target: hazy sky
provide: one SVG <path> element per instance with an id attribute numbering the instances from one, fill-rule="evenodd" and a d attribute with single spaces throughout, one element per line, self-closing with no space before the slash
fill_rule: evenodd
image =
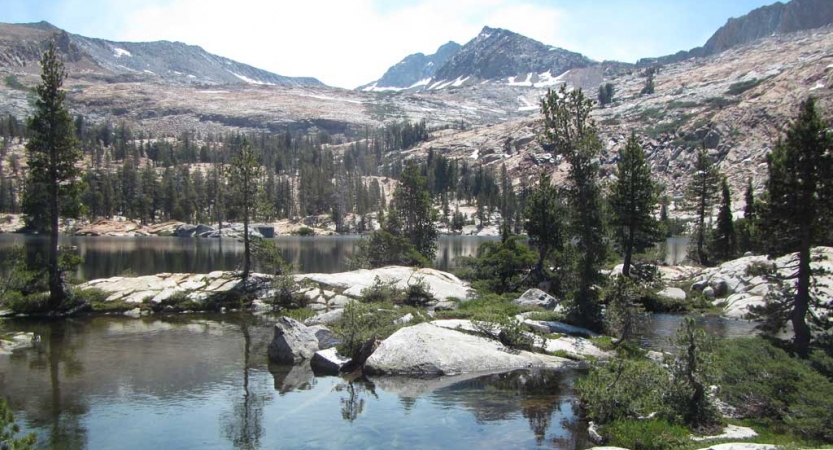
<path id="1" fill-rule="evenodd" d="M 1 0 L 0 22 L 31 22 L 45 20 L 70 32 L 92 37 L 126 41 L 170 40 L 201 46 L 210 52 L 286 76 L 314 76 L 329 85 L 352 88 L 379 78 L 386 69 L 412 52 L 432 53 L 449 39 L 463 44 L 475 37 L 484 25 L 509 29 L 548 44 L 580 52 L 596 60 L 611 59 L 632 62 L 641 57 L 658 56 L 702 45 L 713 32 L 730 18 L 742 15 L 773 0 L 404 0 L 397 1 L 363 0 Z"/>

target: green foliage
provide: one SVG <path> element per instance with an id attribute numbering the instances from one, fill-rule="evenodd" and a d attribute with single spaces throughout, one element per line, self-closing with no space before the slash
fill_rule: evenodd
<path id="1" fill-rule="evenodd" d="M 395 321 L 410 312 L 414 318 L 408 325 L 412 325 L 423 321 L 422 315 L 416 310 L 409 308 L 395 308 L 389 304 L 385 304 L 354 302 L 349 302 L 344 308 L 341 320 L 333 326 L 333 330 L 341 343 L 337 348 L 339 354 L 355 359 L 359 356 L 363 344 L 373 337 L 380 339 L 385 339 L 404 325 Z"/>
<path id="2" fill-rule="evenodd" d="M 462 278 L 475 282 L 490 292 L 501 294 L 518 290 L 523 284 L 536 259 L 535 253 L 522 243 L 522 237 L 511 237 L 501 242 L 484 242 L 478 248 L 476 258 L 469 257 L 462 260 L 462 269 L 458 272 Z"/>
<path id="3" fill-rule="evenodd" d="M 718 170 L 704 148 L 700 148 L 692 172 L 692 177 L 684 190 L 686 210 L 694 213 L 695 221 L 691 243 L 692 249 L 689 253 L 691 260 L 706 266 L 710 265 L 710 256 L 708 251 L 707 240 L 710 230 L 706 219 L 711 217 L 713 205 L 716 199 L 721 177 Z"/>
<path id="4" fill-rule="evenodd" d="M 736 99 L 730 99 L 723 97 L 711 97 L 704 100 L 703 103 L 710 106 L 714 108 L 721 109 L 725 107 L 731 106 L 740 102 Z"/>
<path id="5" fill-rule="evenodd" d="M 502 295 L 491 293 L 486 294 L 482 294 L 477 298 L 459 302 L 457 309 L 449 311 L 437 311 L 437 317 L 444 319 L 466 319 L 484 321 L 494 320 L 495 317 L 513 317 L 523 312 L 531 310 L 534 308 L 523 307 L 516 305 L 513 301 L 517 296 L 517 294 L 506 294 Z"/>
<path id="6" fill-rule="evenodd" d="M 82 211 L 79 201 L 81 187 L 78 164 L 82 157 L 76 136 L 73 121 L 65 105 L 66 93 L 62 88 L 66 75 L 63 63 L 56 52 L 54 43 L 50 43 L 41 60 L 41 84 L 36 87 L 38 97 L 35 103 L 34 115 L 28 119 L 27 162 L 29 170 L 25 185 L 24 208 L 28 227 L 50 232 L 50 242 L 46 267 L 49 274 L 48 282 L 50 293 L 49 308 L 58 311 L 68 295 L 59 265 L 58 235 L 59 231 L 59 216 L 78 217 Z"/>
<path id="7" fill-rule="evenodd" d="M 607 83 L 599 86 L 599 90 L 597 98 L 600 105 L 603 106 L 612 103 L 615 91 L 615 86 L 611 83 Z"/>
<path id="8" fill-rule="evenodd" d="M 17 90 L 26 91 L 30 90 L 26 86 L 21 83 L 15 75 L 9 74 L 4 79 L 5 83 L 9 88 Z"/>
<path id="9" fill-rule="evenodd" d="M 641 110 L 636 119 L 640 121 L 655 120 L 662 120 L 665 116 L 665 112 L 659 108 L 649 107 Z"/>
<path id="10" fill-rule="evenodd" d="M 761 79 L 753 78 L 753 79 L 745 81 L 735 83 L 731 84 L 726 92 L 729 95 L 737 96 L 760 85 L 766 79 Z"/>
<path id="11" fill-rule="evenodd" d="M 534 340 L 532 335 L 513 317 L 508 317 L 504 315 L 495 315 L 493 316 L 484 316 L 479 320 L 473 320 L 472 323 L 479 332 L 494 339 L 498 340 L 506 347 L 512 349 L 530 351 L 533 349 Z"/>
<path id="12" fill-rule="evenodd" d="M 280 314 L 300 322 L 303 322 L 308 319 L 315 316 L 317 312 L 307 307 L 301 308 L 284 310 Z"/>
<path id="13" fill-rule="evenodd" d="M 601 429 L 601 434 L 609 441 L 609 445 L 636 450 L 662 450 L 683 447 L 689 442 L 690 431 L 686 427 L 660 419 L 650 420 L 620 420 L 612 422 Z"/>
<path id="14" fill-rule="evenodd" d="M 367 238 L 360 240 L 357 244 L 357 248 L 353 258 L 350 263 L 351 269 L 368 268 L 375 268 L 393 265 L 400 265 L 416 267 L 431 267 L 431 262 L 422 255 L 408 239 L 393 234 L 385 230 L 377 230 Z"/>
<path id="15" fill-rule="evenodd" d="M 436 252 L 437 229 L 433 221 L 435 213 L 432 207 L 431 195 L 427 185 L 426 178 L 421 175 L 419 168 L 416 164 L 411 162 L 406 165 L 400 176 L 400 182 L 394 194 L 394 202 L 396 206 L 396 212 L 401 220 L 401 236 L 406 238 L 413 246 L 426 260 L 430 261 L 434 259 Z"/>
<path id="16" fill-rule="evenodd" d="M 645 312 L 639 302 L 642 290 L 634 280 L 624 275 L 617 275 L 607 291 L 606 301 L 608 305 L 605 316 L 605 327 L 609 333 L 619 337 L 620 342 L 624 342 L 634 333 L 638 332 L 644 324 L 645 318 Z"/>
<path id="17" fill-rule="evenodd" d="M 721 202 L 719 209 L 716 223 L 716 227 L 711 237 L 711 254 L 713 254 L 716 263 L 723 262 L 733 259 L 736 255 L 737 247 L 737 239 L 735 231 L 731 202 L 731 194 L 728 182 L 724 176 L 721 185 Z"/>
<path id="18" fill-rule="evenodd" d="M 251 255 L 249 229 L 249 219 L 255 214 L 256 206 L 256 201 L 258 197 L 260 180 L 263 174 L 263 169 L 259 160 L 259 156 L 250 144 L 246 137 L 242 137 L 235 142 L 237 151 L 227 169 L 228 182 L 235 202 L 241 206 L 244 229 L 243 237 L 244 243 L 244 257 L 242 277 L 244 281 L 248 278 L 251 267 Z"/>
<path id="19" fill-rule="evenodd" d="M 668 414 L 674 421 L 683 423 L 697 431 L 709 431 L 721 423 L 718 411 L 709 397 L 707 390 L 715 381 L 714 354 L 715 343 L 713 338 L 707 335 L 704 330 L 697 328 L 692 318 L 687 317 L 678 328 L 675 337 L 676 352 L 674 357 L 669 364 L 672 375 L 672 382 L 666 404 L 668 408 Z"/>
<path id="20" fill-rule="evenodd" d="M 542 101 L 543 128 L 542 143 L 551 148 L 554 154 L 563 156 L 570 165 L 568 176 L 570 188 L 567 194 L 571 220 L 569 229 L 577 239 L 574 250 L 574 267 L 570 268 L 576 275 L 576 284 L 571 295 L 574 307 L 571 312 L 574 322 L 598 330 L 602 325 L 601 312 L 598 302 L 598 296 L 594 286 L 601 283 L 602 279 L 599 271 L 606 258 L 607 249 L 602 212 L 601 192 L 598 181 L 599 171 L 599 157 L 602 147 L 595 124 L 590 118 L 593 102 L 585 97 L 581 89 L 568 92 L 563 85 L 558 92 L 549 90 Z"/>
<path id="21" fill-rule="evenodd" d="M 15 419 L 5 399 L 0 398 L 0 448 L 11 450 L 29 450 L 35 448 L 36 437 L 33 433 L 22 437 L 17 436 L 20 432 L 19 426 L 15 423 Z"/>
<path id="22" fill-rule="evenodd" d="M 582 402 L 584 413 L 588 418 L 600 424 L 607 424 L 620 419 L 634 419 L 665 410 L 664 395 L 670 388 L 670 379 L 667 372 L 659 364 L 647 359 L 622 359 L 606 364 L 594 364 L 587 376 L 579 379 L 575 382 L 575 389 Z"/>
<path id="23" fill-rule="evenodd" d="M 535 269 L 538 281 L 544 281 L 545 276 L 544 269 L 544 262 L 550 257 L 553 252 L 560 253 L 563 249 L 566 224 L 566 206 L 558 190 L 552 185 L 551 178 L 546 172 L 542 172 L 537 186 L 531 193 L 526 201 L 524 229 L 529 237 L 530 244 L 538 250 L 538 259 Z"/>
<path id="24" fill-rule="evenodd" d="M 717 381 L 721 388 L 719 396 L 733 406 L 744 416 L 763 421 L 776 430 L 787 432 L 811 441 L 833 442 L 833 381 L 813 369 L 813 365 L 825 358 L 820 352 L 809 362 L 789 356 L 786 352 L 759 338 L 741 338 L 725 341 L 721 344 L 715 364 L 719 377 Z M 831 366 L 827 357 L 827 367 Z"/>
<path id="25" fill-rule="evenodd" d="M 833 134 L 828 129 L 828 122 L 823 119 L 815 104 L 815 99 L 811 97 L 803 103 L 797 118 L 788 128 L 785 140 L 781 141 L 768 156 L 769 178 L 767 182 L 763 210 L 759 215 L 762 235 L 761 240 L 770 256 L 774 257 L 798 251 L 799 259 L 795 275 L 794 294 L 778 303 L 773 303 L 767 316 L 783 323 L 789 320 L 795 333 L 794 344 L 797 352 L 803 357 L 807 357 L 811 338 L 811 327 L 829 329 L 833 324 L 833 318 L 826 314 L 812 314 L 810 305 L 815 304 L 823 309 L 829 309 L 829 305 L 812 292 L 811 246 L 828 241 L 833 218 L 833 141 Z"/>
<path id="26" fill-rule="evenodd" d="M 614 228 L 614 236 L 624 254 L 623 274 L 629 277 L 633 252 L 639 253 L 650 247 L 661 238 L 659 225 L 653 214 L 659 202 L 659 188 L 653 178 L 650 165 L 647 161 L 645 153 L 638 141 L 634 132 L 621 152 L 615 173 L 617 178 L 611 188 L 610 199 L 612 214 L 611 224 Z"/>
<path id="27" fill-rule="evenodd" d="M 305 237 L 313 236 L 315 235 L 315 231 L 311 228 L 304 226 L 298 228 L 291 233 L 294 235 Z"/>
<path id="28" fill-rule="evenodd" d="M 646 78 L 645 84 L 640 93 L 642 95 L 651 95 L 655 93 L 655 84 L 654 79 L 656 75 L 660 69 L 658 66 L 654 66 L 648 68 L 643 71 L 642 76 Z"/>
<path id="29" fill-rule="evenodd" d="M 372 285 L 365 288 L 361 291 L 362 298 L 362 302 L 369 303 L 390 303 L 398 305 L 404 305 L 417 307 L 424 306 L 434 300 L 434 296 L 430 291 L 430 287 L 422 278 L 418 277 L 414 281 L 408 280 L 406 289 L 401 289 L 396 286 L 397 282 L 395 280 L 385 281 L 378 276 L 376 276 Z"/>

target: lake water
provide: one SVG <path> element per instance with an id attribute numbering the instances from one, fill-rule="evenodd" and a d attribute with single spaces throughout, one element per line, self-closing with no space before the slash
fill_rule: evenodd
<path id="1" fill-rule="evenodd" d="M 217 270 L 234 270 L 240 267 L 244 250 L 243 243 L 232 239 L 201 239 L 166 237 L 77 237 L 63 236 L 59 245 L 72 247 L 84 260 L 77 273 L 81 278 L 89 280 L 126 274 L 145 275 L 167 272 L 205 273 Z M 296 271 L 303 273 L 334 273 L 348 270 L 348 263 L 355 250 L 359 236 L 331 237 L 325 236 L 312 238 L 296 237 L 276 237 L 275 241 L 286 260 L 294 265 Z M 435 265 L 440 270 L 453 269 L 461 256 L 473 256 L 481 243 L 500 239 L 495 237 L 441 236 L 438 241 L 438 247 Z M 0 259 L 15 245 L 24 245 L 30 258 L 35 259 L 39 253 L 44 259 L 49 244 L 47 237 L 9 234 L 0 235 Z"/>
<path id="2" fill-rule="evenodd" d="M 62 236 L 61 246 L 71 246 L 84 260 L 76 275 L 87 280 L 128 274 L 145 275 L 167 272 L 206 273 L 216 270 L 234 270 L 240 268 L 243 252 L 243 243 L 232 239 L 197 239 L 166 237 L 82 237 Z M 314 238 L 294 237 L 279 237 L 274 238 L 285 259 L 293 264 L 298 273 L 333 273 L 348 270 L 348 263 L 354 252 L 360 236 L 323 236 Z M 473 256 L 482 242 L 499 240 L 497 237 L 451 236 L 440 236 L 435 265 L 440 270 L 450 270 L 456 268 L 461 256 Z M 12 234 L 0 234 L 0 259 L 8 254 L 10 248 L 16 245 L 24 245 L 30 258 L 37 258 L 39 253 L 44 260 L 48 246 L 48 239 L 44 237 Z M 686 258 L 688 238 L 669 238 L 664 246 L 666 264 L 679 264 Z"/>
<path id="3" fill-rule="evenodd" d="M 585 433 L 573 410 L 572 372 L 516 372 L 508 374 L 426 380 L 384 378 L 314 377 L 307 366 L 273 366 L 267 362 L 266 347 L 273 331 L 267 324 L 253 322 L 253 316 L 225 315 L 196 315 L 132 319 L 116 317 L 85 317 L 53 322 L 15 320 L 0 323 L 3 331 L 35 331 L 42 339 L 35 347 L 0 357 L 0 394 L 8 400 L 24 429 L 37 434 L 39 449 L 239 449 L 306 448 L 314 449 L 463 448 L 492 449 L 515 448 L 584 448 Z"/>

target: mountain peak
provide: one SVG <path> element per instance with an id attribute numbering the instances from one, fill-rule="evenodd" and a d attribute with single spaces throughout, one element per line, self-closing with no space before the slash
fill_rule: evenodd
<path id="1" fill-rule="evenodd" d="M 398 91 L 425 86 L 431 79 L 436 71 L 446 63 L 462 47 L 457 42 L 449 41 L 439 47 L 434 54 L 428 55 L 417 53 L 409 55 L 395 65 L 389 68 L 379 80 L 360 87 L 357 89 L 368 91 Z"/>

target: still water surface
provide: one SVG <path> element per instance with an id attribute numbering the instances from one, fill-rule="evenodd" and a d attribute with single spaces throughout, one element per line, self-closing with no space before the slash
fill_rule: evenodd
<path id="1" fill-rule="evenodd" d="M 216 270 L 234 270 L 239 268 L 244 250 L 243 243 L 232 239 L 202 239 L 167 237 L 79 237 L 63 236 L 59 245 L 72 247 L 84 260 L 77 273 L 79 277 L 89 280 L 126 274 L 145 275 L 167 272 L 206 273 Z M 279 237 L 275 240 L 285 259 L 294 265 L 296 271 L 303 273 L 334 273 L 348 270 L 349 259 L 353 256 L 359 236 L 324 236 L 311 238 L 295 237 Z M 439 239 L 435 267 L 441 270 L 454 269 L 458 257 L 474 255 L 480 243 L 500 239 L 496 237 L 443 236 Z M 0 236 L 0 259 L 15 245 L 23 245 L 32 260 L 40 253 L 45 258 L 48 241 L 46 237 L 8 234 Z"/>
<path id="2" fill-rule="evenodd" d="M 84 260 L 76 275 L 83 279 L 89 280 L 127 274 L 146 275 L 165 272 L 206 273 L 216 270 L 234 270 L 239 268 L 243 252 L 243 243 L 232 239 L 193 239 L 169 237 L 82 237 L 62 236 L 60 245 L 73 247 Z M 348 270 L 349 259 L 353 256 L 359 236 L 330 236 L 310 238 L 281 236 L 274 239 L 286 260 L 293 264 L 298 273 L 333 273 Z M 473 256 L 482 242 L 498 240 L 497 237 L 451 236 L 441 236 L 438 241 L 436 268 L 447 271 L 457 267 L 460 256 Z M 24 245 L 31 260 L 47 253 L 48 239 L 44 237 L 12 234 L 0 234 L 0 259 L 9 253 L 10 248 L 16 245 Z M 680 264 L 685 258 L 689 238 L 669 238 L 662 246 L 667 264 Z"/>
<path id="3" fill-rule="evenodd" d="M 250 316 L 227 314 L 134 319 L 112 317 L 78 318 L 59 322 L 11 321 L 0 324 L 4 331 L 21 330 L 36 332 L 42 340 L 35 348 L 20 350 L 9 356 L 0 356 L 0 395 L 8 399 L 25 430 L 37 433 L 39 448 L 62 449 L 135 449 L 380 448 L 583 448 L 579 437 L 584 435 L 573 409 L 572 372 L 522 371 L 508 374 L 426 380 L 398 378 L 368 378 L 314 377 L 308 366 L 285 367 L 268 364 L 265 350 L 273 330 Z"/>

